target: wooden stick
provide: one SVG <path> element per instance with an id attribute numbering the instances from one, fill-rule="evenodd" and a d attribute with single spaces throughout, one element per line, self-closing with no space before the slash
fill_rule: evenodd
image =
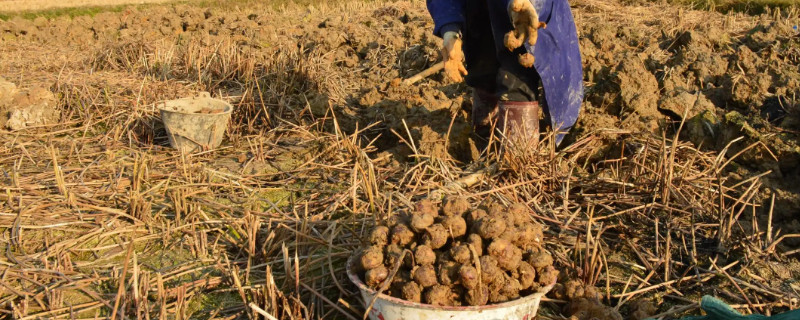
<path id="1" fill-rule="evenodd" d="M 129 245 L 123 266 L 122 274 L 120 278 L 117 295 L 116 296 L 114 306 L 112 310 L 111 320 L 116 320 L 117 310 L 119 306 L 120 300 L 125 290 L 125 283 L 126 275 L 128 270 L 129 262 L 133 249 L 134 242 L 132 240 Z M 125 318 L 123 314 L 120 314 L 121 318 Z"/>
<path id="2" fill-rule="evenodd" d="M 420 80 L 425 78 L 443 69 L 444 67 L 444 62 L 440 62 L 409 78 L 405 79 L 402 83 L 405 85 L 410 85 L 419 81 Z"/>
<path id="3" fill-rule="evenodd" d="M 677 306 L 670 309 L 665 312 L 649 317 L 647 318 L 652 319 L 658 319 L 669 315 L 676 314 L 684 312 L 698 308 L 700 305 L 697 303 L 687 305 L 683 306 Z"/>
<path id="4" fill-rule="evenodd" d="M 263 316 L 269 320 L 277 320 L 277 318 L 276 318 L 259 307 L 254 303 L 252 301 L 250 304 L 249 302 L 249 307 L 255 312 Z"/>

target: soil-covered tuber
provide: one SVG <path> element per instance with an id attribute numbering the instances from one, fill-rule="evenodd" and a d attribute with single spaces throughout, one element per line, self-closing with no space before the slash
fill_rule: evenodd
<path id="1" fill-rule="evenodd" d="M 444 200 L 444 205 L 442 211 L 443 214 L 449 216 L 458 215 L 458 216 L 462 215 L 468 211 L 470 207 L 470 205 L 467 199 L 463 197 L 449 197 Z"/>
<path id="2" fill-rule="evenodd" d="M 436 285 L 428 289 L 425 293 L 425 302 L 432 305 L 439 306 L 450 306 L 454 305 L 454 300 L 453 302 L 454 294 L 450 288 L 450 287 L 442 285 Z"/>
<path id="3" fill-rule="evenodd" d="M 402 223 L 399 223 L 392 228 L 391 242 L 404 246 L 405 246 L 412 242 L 414 238 L 414 234 L 412 230 L 406 225 Z"/>
<path id="4" fill-rule="evenodd" d="M 436 223 L 430 226 L 426 231 L 424 237 L 424 241 L 433 249 L 438 249 L 442 247 L 447 243 L 448 239 L 448 232 L 446 228 L 441 224 Z"/>
<path id="5" fill-rule="evenodd" d="M 422 287 L 429 287 L 437 284 L 437 278 L 435 270 L 433 266 L 429 265 L 425 265 L 418 267 L 412 271 L 412 276 L 415 282 Z"/>
<path id="6" fill-rule="evenodd" d="M 422 295 L 422 290 L 420 286 L 415 282 L 409 282 L 404 284 L 401 290 L 402 298 L 408 301 L 420 303 Z"/>
<path id="7" fill-rule="evenodd" d="M 387 226 L 377 226 L 371 231 L 369 238 L 370 243 L 374 245 L 381 246 L 385 245 L 388 241 L 389 229 Z"/>
<path id="8" fill-rule="evenodd" d="M 434 223 L 434 216 L 428 213 L 420 213 L 414 214 L 411 218 L 411 225 L 412 229 L 416 232 L 422 232 Z"/>
<path id="9" fill-rule="evenodd" d="M 495 218 L 489 215 L 482 218 L 477 222 L 477 232 L 481 238 L 489 240 L 497 237 L 501 235 L 506 229 L 506 222 L 499 218 Z"/>
<path id="10" fill-rule="evenodd" d="M 457 215 L 452 215 L 447 217 L 442 220 L 442 224 L 446 229 L 450 231 L 453 237 L 460 237 L 466 234 L 467 228 L 466 222 L 461 216 Z"/>
<path id="11" fill-rule="evenodd" d="M 367 285 L 374 288 L 380 285 L 388 276 L 388 272 L 387 268 L 383 266 L 380 266 L 373 269 L 367 271 L 365 275 Z"/>
<path id="12" fill-rule="evenodd" d="M 421 245 L 416 248 L 414 256 L 416 260 L 415 262 L 420 265 L 433 265 L 436 260 L 436 256 L 434 252 L 429 245 Z"/>
<path id="13" fill-rule="evenodd" d="M 361 256 L 360 260 L 362 268 L 366 270 L 370 270 L 382 265 L 383 265 L 383 261 L 384 257 L 381 248 L 377 246 L 372 246 L 364 250 Z"/>
<path id="14" fill-rule="evenodd" d="M 382 285 L 394 267 L 398 269 L 385 293 L 410 301 L 444 306 L 479 305 L 509 301 L 536 292 L 542 287 L 554 284 L 559 274 L 553 266 L 553 258 L 544 248 L 542 226 L 534 221 L 527 206 L 519 204 L 506 208 L 498 202 L 488 202 L 480 208 L 472 208 L 466 198 L 449 197 L 442 203 L 427 201 L 417 202 L 410 211 L 401 211 L 387 219 L 385 224 L 377 226 L 369 233 L 369 245 L 362 250 L 357 260 L 357 269 L 366 285 L 375 288 Z"/>
<path id="15" fill-rule="evenodd" d="M 468 265 L 462 265 L 459 271 L 461 285 L 468 289 L 473 289 L 478 287 L 479 282 L 477 269 L 473 267 Z"/>

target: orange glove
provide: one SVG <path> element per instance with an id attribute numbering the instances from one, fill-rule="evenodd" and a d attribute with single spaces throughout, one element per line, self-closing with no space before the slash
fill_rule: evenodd
<path id="1" fill-rule="evenodd" d="M 504 42 L 507 48 L 511 51 L 523 45 L 523 41 L 527 38 L 528 43 L 533 47 L 538 39 L 538 28 L 546 28 L 546 24 L 539 21 L 538 15 L 530 0 L 511 0 L 508 6 L 508 13 L 512 23 L 514 30 L 509 31 L 505 36 Z M 526 67 L 533 67 L 534 58 L 530 53 L 526 53 L 519 56 L 519 63 Z"/>
<path id="2" fill-rule="evenodd" d="M 462 41 L 459 33 L 452 31 L 447 31 L 443 37 L 443 46 L 442 53 L 444 65 L 444 70 L 447 77 L 456 82 L 460 82 L 463 81 L 463 76 L 468 74 L 464 64 L 464 54 L 462 48 Z"/>

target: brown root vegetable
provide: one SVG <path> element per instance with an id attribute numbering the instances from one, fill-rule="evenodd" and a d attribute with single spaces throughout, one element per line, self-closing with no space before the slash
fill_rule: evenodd
<path id="1" fill-rule="evenodd" d="M 406 221 L 407 216 L 403 214 L 397 214 L 389 217 L 386 222 L 386 226 L 391 229 L 392 228 L 399 223 L 405 223 Z"/>
<path id="2" fill-rule="evenodd" d="M 559 271 L 555 269 L 551 264 L 539 272 L 538 273 L 539 277 L 538 278 L 538 283 L 543 286 L 547 286 L 556 282 L 558 277 Z"/>
<path id="3" fill-rule="evenodd" d="M 536 274 L 535 270 L 529 263 L 525 262 L 521 262 L 517 272 L 520 285 L 522 290 L 530 288 L 533 283 L 535 282 L 535 278 Z"/>
<path id="4" fill-rule="evenodd" d="M 497 260 L 493 257 L 488 255 L 484 255 L 479 258 L 481 265 L 482 268 L 493 267 L 497 267 Z"/>
<path id="5" fill-rule="evenodd" d="M 529 209 L 526 205 L 519 203 L 511 205 L 508 209 L 509 214 L 513 216 L 515 220 L 515 225 L 521 225 L 529 221 L 530 221 L 530 213 Z"/>
<path id="6" fill-rule="evenodd" d="M 459 279 L 459 271 L 460 265 L 453 261 L 445 261 L 440 263 L 438 270 L 438 274 L 440 283 L 444 285 L 452 285 L 456 283 Z"/>
<path id="7" fill-rule="evenodd" d="M 361 265 L 364 270 L 370 270 L 383 265 L 384 256 L 380 247 L 376 246 L 370 246 L 362 252 L 360 260 Z"/>
<path id="8" fill-rule="evenodd" d="M 417 202 L 414 206 L 414 212 L 420 214 L 425 213 L 429 214 L 434 217 L 434 218 L 438 216 L 438 209 L 435 203 L 428 199 L 424 199 Z"/>
<path id="9" fill-rule="evenodd" d="M 592 286 L 585 286 L 584 289 L 584 295 L 587 299 L 602 300 L 602 294 L 598 291 L 596 287 Z"/>
<path id="10" fill-rule="evenodd" d="M 571 300 L 580 297 L 584 297 L 584 286 L 580 281 L 576 280 L 569 280 L 564 284 L 565 294 L 566 298 Z"/>
<path id="11" fill-rule="evenodd" d="M 471 289 L 466 292 L 465 297 L 465 302 L 469 305 L 474 306 L 478 306 L 487 304 L 489 299 L 489 290 L 487 286 L 482 286 L 479 288 Z"/>
<path id="12" fill-rule="evenodd" d="M 435 223 L 428 228 L 423 238 L 432 249 L 438 249 L 442 247 L 447 243 L 448 237 L 448 232 L 446 228 L 441 224 Z"/>
<path id="13" fill-rule="evenodd" d="M 477 255 L 479 256 L 483 255 L 483 243 L 482 239 L 479 235 L 475 234 L 470 234 L 467 239 L 467 244 L 472 246 L 475 250 Z"/>
<path id="14" fill-rule="evenodd" d="M 524 67 L 529 68 L 533 67 L 535 60 L 535 56 L 527 52 L 526 53 L 520 54 L 518 57 L 518 63 Z"/>
<path id="15" fill-rule="evenodd" d="M 506 240 L 510 242 L 511 243 L 516 245 L 520 237 L 520 231 L 517 227 L 512 224 L 508 223 L 506 228 L 504 232 L 497 237 L 497 238 Z"/>
<path id="16" fill-rule="evenodd" d="M 511 299 L 515 299 L 519 297 L 519 293 L 521 289 L 521 285 L 517 279 L 507 278 L 505 283 L 500 291 L 501 294 Z"/>
<path id="17" fill-rule="evenodd" d="M 484 239 L 488 240 L 493 239 L 497 237 L 503 233 L 506 229 L 506 223 L 502 219 L 494 218 L 490 215 L 482 218 L 477 222 L 477 233 Z"/>
<path id="18" fill-rule="evenodd" d="M 365 279 L 366 283 L 369 287 L 374 288 L 378 287 L 388 276 L 388 270 L 385 266 L 380 266 L 373 269 L 369 270 L 365 273 Z"/>
<path id="19" fill-rule="evenodd" d="M 516 242 L 513 242 L 518 246 L 524 248 L 530 248 L 542 246 L 543 234 L 542 226 L 536 223 L 525 223 L 518 228 L 518 232 L 519 236 Z"/>
<path id="20" fill-rule="evenodd" d="M 458 215 L 462 215 L 468 211 L 470 207 L 470 205 L 467 199 L 463 197 L 447 197 L 444 201 L 443 210 L 442 208 L 442 213 L 447 216 Z"/>
<path id="21" fill-rule="evenodd" d="M 542 269 L 553 264 L 553 260 L 552 256 L 548 253 L 544 251 L 535 252 L 530 254 L 528 261 L 532 266 L 538 270 Z"/>
<path id="22" fill-rule="evenodd" d="M 492 264 L 493 263 L 484 263 L 485 259 L 481 259 L 481 272 L 482 282 L 486 284 L 493 284 L 497 283 L 501 284 L 504 280 L 505 274 L 497 265 L 496 263 Z"/>
<path id="23" fill-rule="evenodd" d="M 411 218 L 411 227 L 414 231 L 418 232 L 422 232 L 434 223 L 434 216 L 428 213 L 416 213 Z"/>
<path id="24" fill-rule="evenodd" d="M 481 209 L 476 209 L 467 213 L 466 218 L 467 223 L 471 225 L 475 225 L 480 219 L 487 216 L 487 214 L 485 210 Z"/>
<path id="25" fill-rule="evenodd" d="M 415 256 L 415 262 L 420 265 L 433 265 L 436 260 L 436 256 L 434 252 L 429 245 L 421 245 L 416 247 L 414 258 Z"/>
<path id="26" fill-rule="evenodd" d="M 392 228 L 391 242 L 398 244 L 402 246 L 405 246 L 412 242 L 414 238 L 414 234 L 412 230 L 410 230 L 408 226 L 402 223 L 399 223 Z"/>
<path id="27" fill-rule="evenodd" d="M 493 304 L 496 304 L 506 302 L 510 300 L 507 296 L 503 295 L 498 291 L 492 290 L 490 288 L 489 293 L 489 302 Z"/>
<path id="28" fill-rule="evenodd" d="M 563 283 L 556 283 L 552 289 L 551 290 L 549 294 L 552 294 L 552 298 L 553 297 L 560 300 L 564 300 L 568 299 L 566 296 L 566 289 Z"/>
<path id="29" fill-rule="evenodd" d="M 385 226 L 376 226 L 372 231 L 369 236 L 369 240 L 371 244 L 379 246 L 383 246 L 388 242 L 389 228 Z"/>
<path id="30" fill-rule="evenodd" d="M 412 271 L 412 277 L 416 283 L 418 283 L 422 287 L 429 287 L 437 284 L 437 276 L 434 267 L 430 265 L 425 265 L 427 266 L 422 266 L 418 267 Z"/>
<path id="31" fill-rule="evenodd" d="M 571 300 L 564 308 L 564 313 L 573 319 L 584 320 L 594 319 L 603 320 L 622 320 L 622 316 L 614 309 L 606 306 L 597 301 L 581 297 Z"/>
<path id="32" fill-rule="evenodd" d="M 503 239 L 496 239 L 487 247 L 487 252 L 496 259 L 499 267 L 505 270 L 512 271 L 517 269 L 522 259 L 522 253 L 520 249 L 516 247 L 508 241 Z"/>
<path id="33" fill-rule="evenodd" d="M 442 224 L 445 228 L 451 232 L 453 237 L 460 237 L 466 234 L 467 228 L 466 222 L 461 216 L 457 215 L 453 215 L 447 217 L 442 220 Z"/>
<path id="34" fill-rule="evenodd" d="M 497 217 L 506 215 L 506 210 L 500 203 L 492 201 L 486 204 L 486 210 L 489 216 Z"/>
<path id="35" fill-rule="evenodd" d="M 426 303 L 437 306 L 450 306 L 454 305 L 453 298 L 454 300 L 454 294 L 450 288 L 446 286 L 442 285 L 434 285 L 424 293 Z"/>
<path id="36" fill-rule="evenodd" d="M 415 282 L 406 282 L 401 289 L 402 299 L 409 301 L 419 303 L 421 302 L 422 292 L 422 288 Z"/>
<path id="37" fill-rule="evenodd" d="M 471 259 L 471 252 L 468 246 L 463 244 L 453 246 L 450 250 L 450 254 L 453 260 L 458 263 L 463 264 L 469 263 Z"/>
<path id="38" fill-rule="evenodd" d="M 478 276 L 477 269 L 471 266 L 467 265 L 462 265 L 459 270 L 460 281 L 462 286 L 468 289 L 473 289 L 478 287 L 479 281 Z"/>

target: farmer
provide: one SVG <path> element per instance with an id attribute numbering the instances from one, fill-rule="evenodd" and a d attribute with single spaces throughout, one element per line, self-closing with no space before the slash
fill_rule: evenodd
<path id="1" fill-rule="evenodd" d="M 473 87 L 473 124 L 475 133 L 484 138 L 490 135 L 493 122 L 506 139 L 524 139 L 528 143 L 537 144 L 539 136 L 539 105 L 537 101 L 541 101 L 547 124 L 556 132 L 556 143 L 560 143 L 566 133 L 576 122 L 583 97 L 582 68 L 576 29 L 567 0 L 427 0 L 427 7 L 434 21 L 434 34 L 444 39 L 442 53 L 447 77 L 457 82 L 465 80 L 468 86 Z M 544 92 L 539 91 L 540 80 Z"/>

